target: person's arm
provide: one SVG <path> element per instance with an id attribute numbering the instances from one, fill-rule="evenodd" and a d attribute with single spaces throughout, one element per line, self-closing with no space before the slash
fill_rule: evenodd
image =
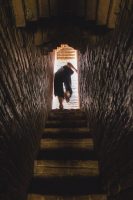
<path id="1" fill-rule="evenodd" d="M 77 73 L 78 71 L 72 64 L 68 62 L 67 65 L 68 67 L 74 69 Z"/>

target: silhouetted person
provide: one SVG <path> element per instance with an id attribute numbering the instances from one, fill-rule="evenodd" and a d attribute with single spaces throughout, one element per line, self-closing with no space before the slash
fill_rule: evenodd
<path id="1" fill-rule="evenodd" d="M 77 73 L 77 71 L 72 64 L 68 62 L 67 65 L 63 66 L 55 73 L 54 80 L 54 92 L 55 96 L 58 96 L 59 104 L 59 108 L 62 109 L 63 109 L 63 103 L 64 97 L 68 103 L 72 94 L 71 81 L 71 75 L 74 73 L 73 68 Z M 65 92 L 63 88 L 63 83 L 64 83 L 65 88 Z"/>

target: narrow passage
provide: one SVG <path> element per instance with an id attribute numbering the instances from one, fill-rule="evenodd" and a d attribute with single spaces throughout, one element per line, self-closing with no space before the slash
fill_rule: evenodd
<path id="1" fill-rule="evenodd" d="M 62 66 L 66 65 L 68 61 L 69 62 L 72 63 L 77 70 L 77 51 L 71 47 L 66 44 L 62 45 L 55 50 L 55 61 L 54 72 L 55 72 Z M 64 103 L 63 104 L 65 109 L 78 109 L 79 107 L 79 102 L 78 85 L 78 74 L 74 72 L 74 73 L 71 78 L 72 80 L 72 89 L 73 93 L 69 103 L 68 101 L 68 104 L 64 99 Z M 53 96 L 53 103 L 52 108 L 55 109 L 59 108 L 59 105 L 57 97 L 54 96 L 54 93 Z"/>

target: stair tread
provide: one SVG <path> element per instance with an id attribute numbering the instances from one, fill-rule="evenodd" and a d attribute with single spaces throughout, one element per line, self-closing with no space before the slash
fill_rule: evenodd
<path id="1" fill-rule="evenodd" d="M 30 194 L 29 196 L 28 194 L 28 199 L 26 200 L 107 200 L 107 196 L 105 195 L 91 194 L 93 195 L 89 194 L 91 195 L 85 195 L 79 196 L 81 195 L 77 196 L 56 196 L 58 195 L 53 196 L 47 195 L 49 196 L 45 195 L 40 195 L 34 194 Z"/>
<path id="2" fill-rule="evenodd" d="M 86 149 L 93 150 L 94 148 L 93 140 L 89 138 L 88 140 L 88 138 L 82 139 L 52 139 L 46 138 L 48 139 L 41 139 L 40 146 L 41 149 L 57 149 L 64 148 L 79 149 Z"/>
<path id="3" fill-rule="evenodd" d="M 75 139 L 73 138 L 77 139 L 90 138 L 92 138 L 92 134 L 91 131 L 87 130 L 89 131 L 78 131 L 76 130 L 72 131 L 72 130 L 68 132 L 66 129 L 62 132 L 61 131 L 57 131 L 57 128 L 54 132 L 54 130 L 49 130 L 47 129 L 43 131 L 42 139 L 43 138 L 49 138 L 62 139 L 60 138 L 65 139 L 70 139 L 68 138 L 73 139 L 71 138 Z"/>
<path id="4" fill-rule="evenodd" d="M 69 128 L 71 127 L 62 128 L 58 127 L 60 128 L 46 128 L 42 131 L 46 132 L 50 132 L 48 133 L 55 132 L 62 132 L 63 135 L 63 132 L 71 132 L 75 133 L 76 132 L 81 132 L 79 133 L 83 132 L 82 133 L 91 131 L 90 130 L 90 129 L 85 127 L 77 128 Z"/>
<path id="5" fill-rule="evenodd" d="M 56 119 L 58 119 L 62 121 L 63 120 L 69 119 L 73 120 L 84 119 L 85 121 L 86 117 L 85 113 L 81 112 L 51 112 L 48 117 L 49 120 Z"/>
<path id="6" fill-rule="evenodd" d="M 81 113 L 85 114 L 85 112 L 83 110 L 79 109 L 62 109 L 64 110 L 57 109 L 53 109 L 53 111 L 52 109 L 50 113 L 69 113 L 67 114 L 72 113 Z"/>
<path id="7" fill-rule="evenodd" d="M 77 109 L 62 109 L 64 110 L 56 109 L 52 109 L 51 112 L 66 112 L 64 111 L 68 112 L 72 112 L 70 111 L 75 112 L 75 111 L 78 112 L 85 112 L 79 108 Z"/>
<path id="8" fill-rule="evenodd" d="M 73 119 L 69 119 L 66 121 L 64 122 L 72 123 L 70 122 L 75 123 L 82 122 L 86 122 L 86 120 L 84 119 L 78 120 L 80 119 L 75 120 Z M 58 120 L 53 119 L 55 120 L 49 120 L 45 123 L 63 123 L 63 122 L 57 119 Z"/>
<path id="9" fill-rule="evenodd" d="M 47 177 L 55 177 L 76 176 L 98 176 L 99 174 L 98 165 L 98 161 L 88 161 L 70 160 L 66 161 L 46 160 L 36 160 L 34 163 L 34 176 Z"/>
<path id="10" fill-rule="evenodd" d="M 89 128 L 81 127 L 83 128 L 44 128 L 42 131 L 43 133 L 42 137 L 45 138 L 60 138 L 58 139 L 63 138 L 88 138 L 92 137 L 91 132 Z"/>
<path id="11" fill-rule="evenodd" d="M 43 200 L 103 200 L 107 200 L 106 195 L 103 194 L 99 173 L 99 168 L 98 163 L 95 152 L 94 147 L 91 131 L 87 126 L 87 123 L 85 113 L 79 109 L 77 110 L 71 109 L 73 110 L 52 110 L 47 121 L 45 130 L 44 128 L 42 138 L 40 142 L 40 150 L 37 158 L 34 163 L 34 175 L 32 179 L 31 184 L 29 188 L 29 194 L 28 200 L 36 200 L 34 199 Z"/>

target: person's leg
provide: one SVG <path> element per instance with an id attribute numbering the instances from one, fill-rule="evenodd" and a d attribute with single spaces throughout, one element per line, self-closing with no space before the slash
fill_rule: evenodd
<path id="1" fill-rule="evenodd" d="M 72 94 L 71 81 L 71 77 L 69 76 L 65 79 L 64 83 L 65 89 L 66 90 L 64 94 L 64 96 L 67 102 L 71 101 L 70 100 L 70 98 Z"/>
<path id="2" fill-rule="evenodd" d="M 65 91 L 67 92 L 64 92 L 64 97 L 67 103 L 68 102 L 70 101 L 70 96 L 71 96 L 69 91 Z"/>
<path id="3" fill-rule="evenodd" d="M 63 104 L 64 98 L 63 97 L 59 97 L 58 95 L 59 104 L 59 108 L 62 109 L 63 109 Z"/>
<path id="4" fill-rule="evenodd" d="M 54 82 L 54 93 L 56 97 L 57 95 L 59 103 L 59 108 L 62 109 L 63 109 L 63 105 L 64 95 L 63 84 L 62 80 L 58 79 L 57 75 L 56 77 L 55 75 Z"/>

